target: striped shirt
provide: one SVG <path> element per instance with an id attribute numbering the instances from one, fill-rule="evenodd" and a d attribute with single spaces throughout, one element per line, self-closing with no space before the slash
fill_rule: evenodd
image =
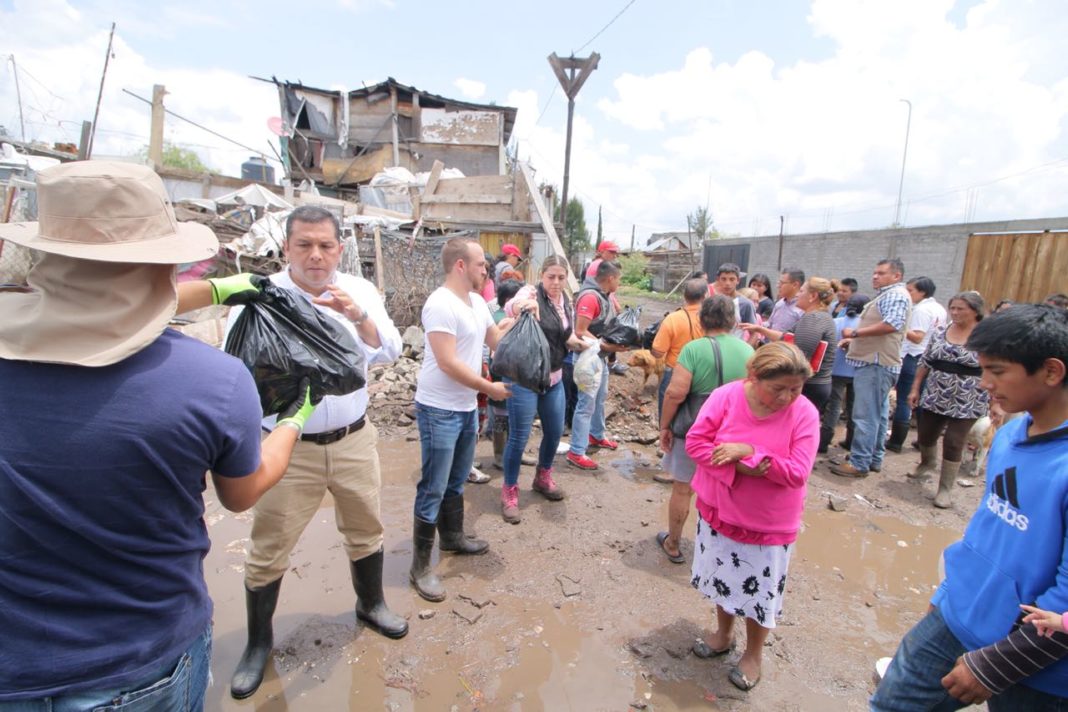
<path id="1" fill-rule="evenodd" d="M 995 694 L 999 694 L 1011 686 L 1068 656 L 1068 634 L 1057 632 L 1047 638 L 1029 623 L 1016 626 L 1006 637 L 991 645 L 965 653 L 963 657 L 964 663 L 982 685 Z"/>

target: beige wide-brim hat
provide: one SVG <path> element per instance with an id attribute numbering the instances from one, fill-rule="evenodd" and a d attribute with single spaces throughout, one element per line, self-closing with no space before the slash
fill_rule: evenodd
<path id="1" fill-rule="evenodd" d="M 103 161 L 79 161 L 60 165 L 41 171 L 37 177 L 38 222 L 0 224 L 0 239 L 47 253 L 88 260 L 142 264 L 177 264 L 202 261 L 215 255 L 219 247 L 217 238 L 208 227 L 195 223 L 178 223 L 161 179 L 151 169 L 137 164 Z"/>
<path id="2" fill-rule="evenodd" d="M 39 222 L 0 224 L 0 238 L 43 252 L 26 277 L 31 291 L 0 292 L 0 359 L 100 367 L 118 363 L 158 339 L 177 310 L 176 264 L 210 259 L 218 251 L 218 242 L 211 230 L 201 224 L 177 223 L 161 179 L 145 166 L 115 162 L 94 161 L 64 164 L 38 173 Z"/>

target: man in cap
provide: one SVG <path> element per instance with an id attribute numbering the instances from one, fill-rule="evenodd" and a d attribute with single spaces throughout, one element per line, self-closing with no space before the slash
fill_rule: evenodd
<path id="1" fill-rule="evenodd" d="M 618 260 L 619 252 L 619 246 L 612 241 L 606 240 L 599 243 L 596 250 L 595 257 L 583 270 L 583 280 L 580 286 L 580 290 L 598 289 L 597 272 L 602 262 L 606 261 L 614 263 Z M 611 373 L 622 376 L 627 370 L 627 366 L 617 361 L 616 353 L 611 353 L 608 358 L 608 368 Z M 622 308 L 616 295 L 613 291 L 607 295 L 616 313 L 622 312 Z"/>
<path id="2" fill-rule="evenodd" d="M 497 263 L 494 268 L 494 277 L 493 281 L 498 291 L 505 271 L 516 271 L 517 267 L 522 260 L 522 254 L 518 246 L 510 243 L 505 243 L 501 249 L 501 255 Z"/>
<path id="3" fill-rule="evenodd" d="M 202 709 L 210 666 L 212 608 L 201 566 L 209 547 L 202 496 L 209 470 L 220 502 L 233 512 L 246 509 L 280 479 L 312 406 L 310 394 L 284 412 L 274 433 L 260 443 L 260 401 L 250 373 L 237 359 L 165 327 L 176 312 L 176 265 L 211 258 L 219 248 L 216 237 L 204 226 L 176 221 L 161 180 L 148 168 L 128 163 L 70 162 L 38 174 L 39 223 L 0 224 L 0 239 L 38 250 L 42 256 L 27 276 L 29 291 L 0 292 L 0 504 L 0 609 L 3 613 L 3 643 L 0 647 L 0 709 L 90 710 L 95 709 Z"/>

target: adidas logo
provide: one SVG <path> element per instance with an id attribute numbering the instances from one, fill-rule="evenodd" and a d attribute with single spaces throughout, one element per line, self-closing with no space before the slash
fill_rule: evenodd
<path id="1" fill-rule="evenodd" d="M 1019 502 L 1017 496 L 1016 467 L 1010 467 L 1003 473 L 996 476 L 993 481 L 991 489 L 986 502 L 987 509 L 993 513 L 1006 523 L 1016 528 L 1020 531 L 1027 531 L 1029 524 L 1027 516 L 1019 512 Z"/>

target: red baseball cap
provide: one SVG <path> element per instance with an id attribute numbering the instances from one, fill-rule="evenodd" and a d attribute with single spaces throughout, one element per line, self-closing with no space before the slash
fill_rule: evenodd
<path id="1" fill-rule="evenodd" d="M 516 245 L 509 243 L 502 245 L 501 252 L 504 255 L 511 255 L 519 257 L 523 256 L 520 250 Z"/>
<path id="2" fill-rule="evenodd" d="M 619 246 L 615 243 L 611 241 L 602 241 L 597 247 L 597 252 L 602 252 L 613 251 L 617 253 L 620 251 Z"/>

